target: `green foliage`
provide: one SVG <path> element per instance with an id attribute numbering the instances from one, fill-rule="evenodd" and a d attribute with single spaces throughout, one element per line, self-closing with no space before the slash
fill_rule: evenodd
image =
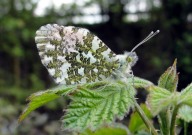
<path id="1" fill-rule="evenodd" d="M 45 16 L 36 16 L 34 12 L 37 5 L 37 1 L 31 0 L 0 0 L 0 11 L 0 40 L 1 44 L 0 51 L 1 55 L 0 62 L 0 94 L 3 99 L 1 100 L 9 101 L 9 103 L 2 102 L 0 109 L 0 111 L 8 112 L 10 118 L 18 116 L 10 114 L 11 110 L 6 111 L 6 107 L 12 106 L 12 109 L 20 111 L 18 106 L 14 104 L 23 104 L 24 98 L 35 90 L 44 89 L 50 86 L 50 81 L 45 71 L 42 67 L 35 47 L 34 38 L 35 30 L 44 23 L 53 23 L 57 22 L 64 25 L 74 25 L 72 20 L 76 20 L 76 17 L 85 17 L 83 16 L 89 12 L 83 13 L 82 9 L 89 8 L 89 5 L 95 5 L 102 11 L 97 15 L 102 17 L 103 22 L 95 25 L 83 24 L 85 22 L 80 22 L 81 24 L 74 23 L 81 27 L 85 27 L 96 33 L 100 38 L 105 40 L 106 44 L 112 46 L 110 47 L 119 52 L 124 50 L 128 50 L 137 42 L 149 32 L 149 28 L 158 28 L 165 32 L 157 37 L 157 41 L 153 40 L 147 44 L 154 44 L 142 48 L 141 51 L 146 53 L 138 53 L 140 58 L 144 60 L 141 66 L 135 66 L 135 71 L 142 73 L 143 77 L 148 77 L 152 80 L 157 77 L 156 75 L 161 72 L 174 57 L 177 57 L 179 61 L 179 70 L 183 76 L 180 79 L 180 87 L 183 88 L 191 80 L 192 66 L 192 51 L 192 40 L 190 15 L 191 11 L 191 0 L 178 0 L 160 1 L 159 6 L 156 6 L 154 1 L 147 2 L 148 11 L 143 11 L 147 17 L 141 21 L 129 22 L 125 21 L 130 14 L 124 11 L 126 4 L 131 5 L 134 0 L 121 3 L 118 1 L 109 2 L 104 0 L 88 1 L 86 2 L 90 4 L 79 6 L 76 2 L 72 4 L 65 4 L 59 9 L 53 6 L 53 7 L 47 10 Z M 179 93 L 175 92 L 179 99 L 174 99 L 176 102 L 170 102 L 170 107 L 164 107 L 162 111 L 158 110 L 158 117 L 162 116 L 161 122 L 170 125 L 171 121 L 171 111 L 175 105 L 172 104 L 180 104 L 178 117 L 182 119 L 186 116 L 185 120 L 190 122 L 189 114 L 191 102 L 189 91 L 186 93 L 182 91 Z M 142 11 L 139 11 L 133 14 L 139 18 L 143 18 Z M 24 120 L 28 125 L 28 129 L 33 130 L 34 125 L 30 125 L 28 120 Z M 7 122 L 11 125 L 10 119 L 6 121 L 6 117 L 0 117 L 4 119 L 3 124 Z M 175 88 L 170 89 L 163 87 L 172 93 Z M 168 130 L 170 130 L 170 126 L 165 125 Z M 143 87 L 148 88 L 149 84 Z M 148 51 L 152 48 L 153 46 L 153 51 Z M 136 82 L 134 87 L 138 86 Z M 59 106 L 55 105 L 55 109 Z M 18 80 L 19 83 L 14 83 Z M 148 72 L 149 67 L 150 67 L 150 71 Z M 175 94 L 171 94 L 172 97 Z M 117 23 L 118 25 L 113 26 Z"/>
<path id="2" fill-rule="evenodd" d="M 147 89 L 149 87 L 153 85 L 153 83 L 149 81 L 138 77 L 133 77 L 135 78 L 131 78 L 127 79 L 127 83 L 129 84 L 133 84 L 135 88 L 143 88 Z"/>
<path id="3" fill-rule="evenodd" d="M 83 133 L 79 134 L 82 135 L 127 135 L 128 133 L 129 132 L 125 129 L 127 128 L 122 126 L 121 124 L 119 127 L 117 123 L 113 124 L 115 125 L 112 125 L 109 127 L 106 126 L 98 129 L 99 130 L 92 132 L 94 131 L 88 130 L 87 130 Z"/>
<path id="4" fill-rule="evenodd" d="M 177 62 L 175 59 L 173 66 L 169 67 L 160 77 L 158 81 L 158 86 L 164 88 L 165 88 L 161 93 L 160 91 L 161 96 L 158 96 L 158 89 L 156 94 L 157 96 L 157 100 L 160 100 L 156 102 L 157 104 L 155 106 L 157 107 L 157 111 L 158 110 L 155 115 L 159 113 L 158 118 L 161 129 L 161 133 L 165 135 L 168 134 L 169 134 L 169 130 L 170 124 L 169 124 L 171 120 L 170 119 L 170 104 L 173 104 L 177 101 L 174 101 L 175 97 L 177 96 L 175 92 L 177 88 L 178 80 L 178 75 L 176 69 L 176 63 Z M 158 107 L 158 102 L 160 103 L 160 108 Z M 164 93 L 166 95 L 161 95 Z M 160 114 L 158 111 L 161 111 Z M 173 93 L 169 93 L 169 91 L 171 92 Z M 153 99 L 155 99 L 154 97 Z M 163 99 L 160 99 L 161 98 Z"/>
<path id="5" fill-rule="evenodd" d="M 152 86 L 147 89 L 150 91 L 147 101 L 149 104 L 149 106 L 153 114 L 154 115 L 158 115 L 158 118 L 161 129 L 161 134 L 165 135 L 169 134 L 172 135 L 176 133 L 175 127 L 177 116 L 187 122 L 188 122 L 192 121 L 191 116 L 192 109 L 191 111 L 192 103 L 191 96 L 192 86 L 191 84 L 186 87 L 183 91 L 179 92 L 176 91 L 178 82 L 178 75 L 176 69 L 176 60 L 173 65 L 174 66 L 169 67 L 165 72 L 160 78 L 158 84 L 158 86 Z"/>
<path id="6" fill-rule="evenodd" d="M 64 129 L 81 131 L 83 129 L 90 128 L 94 130 L 99 127 L 104 123 L 106 124 L 110 124 L 111 122 L 115 121 L 115 118 L 122 119 L 123 119 L 125 114 L 129 112 L 131 106 L 132 108 L 133 104 L 133 99 L 135 94 L 135 90 L 134 89 L 131 85 L 127 85 L 119 83 L 110 83 L 108 84 L 98 88 L 94 89 L 91 91 L 85 87 L 79 87 L 77 92 L 71 95 L 70 97 L 72 101 L 68 108 L 64 117 L 62 121 Z"/>
<path id="7" fill-rule="evenodd" d="M 170 92 L 163 88 L 155 86 L 152 86 L 148 88 L 150 91 L 150 95 L 149 93 L 147 101 L 151 110 L 151 111 L 154 116 L 158 114 L 161 111 L 170 105 L 175 103 L 175 99 L 174 101 L 176 95 L 175 94 L 171 94 Z"/>
<path id="8" fill-rule="evenodd" d="M 131 132 L 135 134 L 139 131 L 143 131 L 147 129 L 146 125 L 145 124 L 138 113 L 139 112 L 134 111 L 136 112 L 134 112 L 131 114 L 129 123 L 128 128 Z M 140 104 L 141 108 L 149 119 L 151 120 L 152 119 L 152 115 L 150 111 L 145 104 L 141 104 L 141 106 Z"/>
<path id="9" fill-rule="evenodd" d="M 160 77 L 158 82 L 158 86 L 153 85 L 151 82 L 137 77 L 132 78 L 128 78 L 126 82 L 118 81 L 110 81 L 112 82 L 104 81 L 91 83 L 79 85 L 68 85 L 70 86 L 60 85 L 55 88 L 33 94 L 28 98 L 29 102 L 28 106 L 25 110 L 20 116 L 19 121 L 22 121 L 29 113 L 43 105 L 62 96 L 67 97 L 71 100 L 70 104 L 68 106 L 65 110 L 65 114 L 62 118 L 62 129 L 68 131 L 92 134 L 97 134 L 115 132 L 121 132 L 114 128 L 110 127 L 114 122 L 118 119 L 122 120 L 132 107 L 137 111 L 132 114 L 128 128 L 130 132 L 135 133 L 139 135 L 144 134 L 150 134 L 156 135 L 158 134 L 156 130 L 151 123 L 152 116 L 158 116 L 158 120 L 160 125 L 160 130 L 162 135 L 176 135 L 175 123 L 176 125 L 177 116 L 187 122 L 191 122 L 192 120 L 191 114 L 192 110 L 192 102 L 191 98 L 192 94 L 192 84 L 188 85 L 183 91 L 179 92 L 176 91 L 178 82 L 178 75 L 176 69 L 176 60 L 173 65 L 166 70 Z M 136 101 L 135 98 L 136 93 L 135 88 L 143 88 L 147 89 L 149 93 L 147 97 L 147 104 L 150 109 L 150 112 L 145 105 L 139 106 Z"/>
<path id="10" fill-rule="evenodd" d="M 66 110 L 66 113 L 63 118 L 63 124 L 62 128 L 64 129 L 75 131 L 82 131 L 87 128 L 96 129 L 100 127 L 104 124 L 110 124 L 116 120 L 114 119 L 123 119 L 125 115 L 129 112 L 130 108 L 134 106 L 134 102 L 135 90 L 132 86 L 133 82 L 133 78 L 129 78 L 126 84 L 122 82 L 98 82 L 81 85 L 75 85 L 67 86 L 61 85 L 55 88 L 45 91 L 35 93 L 31 95 L 28 99 L 29 103 L 27 107 L 20 117 L 18 121 L 22 121 L 30 112 L 47 103 L 61 96 L 68 96 L 71 100 L 70 104 Z M 134 86 L 139 87 L 146 87 L 152 85 L 152 83 L 140 78 L 134 77 Z"/>
<path id="11" fill-rule="evenodd" d="M 191 122 L 192 120 L 192 114 L 191 116 L 192 112 L 192 97 L 191 99 L 192 95 L 192 83 L 186 87 L 181 93 L 179 102 L 181 107 L 180 106 L 179 113 L 180 114 L 178 114 L 180 118 L 187 122 Z"/>
<path id="12" fill-rule="evenodd" d="M 178 79 L 178 75 L 176 69 L 176 59 L 173 65 L 174 66 L 169 67 L 165 72 L 166 73 L 163 73 L 159 79 L 158 84 L 158 86 L 166 89 L 170 91 L 171 92 L 175 91 L 177 89 Z"/>
<path id="13" fill-rule="evenodd" d="M 29 113 L 47 103 L 59 97 L 59 96 L 68 94 L 69 92 L 73 90 L 74 87 L 72 86 L 68 86 L 68 87 L 61 85 L 57 87 L 46 91 L 43 91 L 32 94 L 27 100 L 29 101 L 29 103 L 27 107 L 20 116 L 19 119 L 19 121 L 22 121 Z"/>
<path id="14" fill-rule="evenodd" d="M 184 105 L 182 106 L 181 106 L 178 113 L 178 117 L 181 119 L 182 119 L 187 122 L 191 122 L 192 120 L 192 107 L 190 106 Z"/>

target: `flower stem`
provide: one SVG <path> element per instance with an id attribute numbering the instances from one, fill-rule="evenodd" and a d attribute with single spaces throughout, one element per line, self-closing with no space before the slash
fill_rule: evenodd
<path id="1" fill-rule="evenodd" d="M 184 135 L 187 135 L 187 129 L 188 125 L 187 122 L 184 121 Z"/>
<path id="2" fill-rule="evenodd" d="M 156 130 L 152 124 L 143 111 L 139 105 L 136 101 L 135 99 L 134 104 L 135 102 L 135 108 L 138 113 L 144 122 L 147 127 L 151 133 L 153 135 L 158 135 L 157 131 Z"/>
<path id="3" fill-rule="evenodd" d="M 178 113 L 179 105 L 178 105 L 174 108 L 171 120 L 170 131 L 170 135 L 175 135 L 175 126 L 177 125 L 175 125 L 177 113 Z"/>

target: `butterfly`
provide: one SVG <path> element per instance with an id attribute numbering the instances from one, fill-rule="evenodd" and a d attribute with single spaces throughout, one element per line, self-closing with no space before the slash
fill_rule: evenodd
<path id="1" fill-rule="evenodd" d="M 36 32 L 35 41 L 38 49 L 42 64 L 46 67 L 49 73 L 57 84 L 64 84 L 68 85 L 75 84 L 80 84 L 105 80 L 115 79 L 113 78 L 129 77 L 131 73 L 131 67 L 135 64 L 138 59 L 138 57 L 134 51 L 139 45 L 146 41 L 157 33 L 157 32 L 151 34 L 141 42 L 130 52 L 126 52 L 123 54 L 116 54 L 103 42 L 96 36 L 88 30 L 84 28 L 82 28 L 71 26 L 61 26 L 57 24 L 48 24 L 40 27 Z"/>

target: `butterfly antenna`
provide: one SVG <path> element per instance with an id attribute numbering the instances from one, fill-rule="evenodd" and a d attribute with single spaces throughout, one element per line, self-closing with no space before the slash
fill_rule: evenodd
<path id="1" fill-rule="evenodd" d="M 134 47 L 131 51 L 132 53 L 134 51 L 141 45 L 156 35 L 161 31 L 159 30 L 155 31 L 157 32 L 153 32 L 153 31 L 144 39 Z"/>

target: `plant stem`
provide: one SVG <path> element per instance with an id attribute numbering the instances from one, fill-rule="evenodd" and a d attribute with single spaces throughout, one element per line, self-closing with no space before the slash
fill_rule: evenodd
<path id="1" fill-rule="evenodd" d="M 187 135 L 187 131 L 188 123 L 184 121 L 184 135 Z"/>
<path id="2" fill-rule="evenodd" d="M 171 120 L 170 131 L 170 135 L 175 135 L 175 128 L 176 124 L 175 126 L 176 121 L 176 117 L 178 112 L 179 106 L 178 104 L 174 109 L 173 112 Z"/>
<path id="3" fill-rule="evenodd" d="M 143 111 L 139 105 L 136 101 L 137 100 L 134 100 L 135 106 L 135 108 L 138 113 L 142 119 L 149 130 L 152 134 L 153 135 L 158 135 L 157 131 L 156 130 L 152 124 Z"/>
<path id="4" fill-rule="evenodd" d="M 163 110 L 163 111 L 159 113 L 158 117 L 158 121 L 160 125 L 161 134 L 164 135 L 170 135 L 170 118 L 169 109 L 165 110 Z"/>

